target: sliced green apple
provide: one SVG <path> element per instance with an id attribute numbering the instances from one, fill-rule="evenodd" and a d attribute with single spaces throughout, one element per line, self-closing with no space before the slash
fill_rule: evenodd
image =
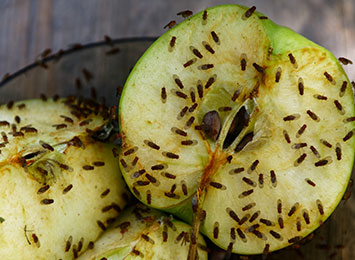
<path id="1" fill-rule="evenodd" d="M 10 103 L 0 106 L 0 192 L 0 214 L 1 218 L 0 231 L 0 255 L 2 259 L 74 259 L 86 249 L 91 241 L 95 241 L 112 220 L 126 204 L 123 194 L 128 194 L 118 166 L 118 158 L 114 156 L 112 149 L 118 149 L 113 144 L 103 143 L 90 137 L 101 131 L 110 121 L 107 109 L 91 102 L 72 98 L 65 99 L 31 100 L 22 102 Z"/>
<path id="2" fill-rule="evenodd" d="M 189 18 L 160 37 L 148 50 L 135 66 L 125 85 L 120 103 L 120 126 L 123 136 L 123 147 L 120 157 L 121 167 L 125 180 L 137 198 L 148 205 L 174 213 L 188 221 L 193 221 L 195 234 L 199 229 L 219 246 L 237 253 L 254 254 L 280 249 L 301 239 L 318 227 L 334 210 L 342 197 L 351 173 L 354 156 L 354 106 L 353 93 L 348 79 L 335 57 L 328 51 L 287 28 L 275 24 L 253 8 L 234 5 L 224 5 L 208 9 Z"/>
<path id="3" fill-rule="evenodd" d="M 95 243 L 93 248 L 85 252 L 78 260 L 99 260 L 104 259 L 108 260 L 151 259 L 159 260 L 168 259 L 186 259 L 187 257 L 189 246 L 191 240 L 190 233 L 191 226 L 155 210 L 149 208 L 141 204 L 129 208 L 120 214 L 120 215 L 113 225 L 106 231 L 102 235 Z M 199 247 L 198 254 L 200 260 L 207 259 L 206 245 L 202 237 L 197 240 Z"/>

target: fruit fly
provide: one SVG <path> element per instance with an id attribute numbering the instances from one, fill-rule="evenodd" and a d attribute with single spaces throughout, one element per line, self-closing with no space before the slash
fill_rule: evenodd
<path id="1" fill-rule="evenodd" d="M 185 11 L 178 12 L 177 15 L 180 15 L 184 18 L 191 16 L 193 13 L 193 12 L 189 10 L 185 10 Z"/>
<path id="2" fill-rule="evenodd" d="M 163 27 L 164 29 L 169 28 L 169 29 L 176 25 L 176 21 L 174 20 L 171 21 Z"/>

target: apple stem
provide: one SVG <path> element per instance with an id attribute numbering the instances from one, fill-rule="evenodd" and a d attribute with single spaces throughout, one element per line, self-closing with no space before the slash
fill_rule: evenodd
<path id="1" fill-rule="evenodd" d="M 191 239 L 191 241 L 188 254 L 188 260 L 196 260 L 197 252 L 197 242 L 199 234 L 199 231 L 201 223 L 204 219 L 205 215 L 201 207 L 201 196 L 204 189 L 205 188 L 199 188 L 196 194 L 196 198 L 193 198 L 192 203 L 193 212 L 194 212 L 192 228 Z"/>
<path id="2" fill-rule="evenodd" d="M 188 254 L 188 260 L 196 260 L 197 254 L 197 239 L 198 239 L 201 222 L 203 222 L 206 216 L 206 212 L 202 209 L 204 200 L 204 193 L 207 186 L 211 177 L 217 172 L 220 166 L 227 161 L 227 156 L 223 153 L 217 148 L 215 152 L 211 154 L 210 162 L 205 168 L 198 188 L 196 194 L 192 200 L 192 208 L 194 213 L 193 220 L 192 228 L 191 241 Z"/>

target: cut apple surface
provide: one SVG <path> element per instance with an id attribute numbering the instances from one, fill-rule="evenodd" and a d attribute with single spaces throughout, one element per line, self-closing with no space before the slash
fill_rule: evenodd
<path id="1" fill-rule="evenodd" d="M 87 248 L 91 241 L 95 241 L 113 219 L 126 204 L 125 196 L 128 192 L 119 170 L 118 159 L 114 155 L 111 149 L 117 149 L 114 145 L 98 141 L 91 137 L 103 132 L 105 127 L 111 123 L 107 109 L 92 102 L 73 98 L 42 100 L 29 100 L 21 102 L 10 102 L 6 105 L 0 106 L 0 192 L 0 215 L 1 219 L 0 230 L 0 259 L 74 259 Z"/>
<path id="2" fill-rule="evenodd" d="M 104 259 L 108 260 L 133 259 L 152 259 L 156 260 L 171 259 L 186 259 L 188 253 L 189 245 L 191 240 L 190 233 L 191 226 L 175 219 L 173 217 L 149 208 L 140 203 L 123 211 L 113 225 L 106 231 L 102 235 L 95 243 L 93 248 L 85 252 L 78 260 L 97 260 Z M 199 248 L 198 255 L 200 260 L 207 259 L 206 245 L 202 237 L 197 240 Z"/>
<path id="3" fill-rule="evenodd" d="M 352 88 L 348 79 L 335 57 L 328 51 L 287 28 L 275 24 L 253 8 L 234 5 L 225 5 L 208 9 L 189 18 L 163 35 L 150 47 L 131 72 L 124 88 L 120 103 L 120 126 L 123 137 L 123 146 L 120 156 L 120 165 L 125 179 L 135 196 L 147 205 L 174 213 L 193 224 L 196 233 L 201 221 L 201 231 L 220 247 L 244 254 L 257 254 L 282 248 L 300 240 L 320 225 L 334 210 L 341 199 L 350 177 L 354 156 L 354 105 Z"/>

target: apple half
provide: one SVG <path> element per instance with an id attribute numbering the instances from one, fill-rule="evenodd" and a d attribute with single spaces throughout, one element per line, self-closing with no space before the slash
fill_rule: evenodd
<path id="1" fill-rule="evenodd" d="M 237 5 L 222 5 L 205 10 L 189 18 L 160 37 L 146 52 L 133 69 L 124 87 L 119 108 L 120 129 L 123 136 L 123 144 L 120 156 L 120 166 L 126 181 L 135 196 L 147 205 L 173 213 L 193 224 L 195 235 L 199 229 L 217 245 L 232 252 L 244 254 L 256 254 L 280 249 L 298 241 L 309 234 L 328 218 L 340 201 L 349 181 L 354 158 L 354 102 L 352 88 L 344 71 L 334 56 L 328 51 L 287 28 L 275 24 L 262 14 L 255 11 L 255 7 L 249 8 Z"/>
<path id="2" fill-rule="evenodd" d="M 191 239 L 190 234 L 191 226 L 163 213 L 138 203 L 137 205 L 129 208 L 122 212 L 115 222 L 102 235 L 94 244 L 93 248 L 89 249 L 84 254 L 80 256 L 78 260 L 99 260 L 103 259 L 108 260 L 153 259 L 157 260 L 170 259 L 186 259 L 188 252 Z M 203 238 L 199 236 L 198 243 L 198 255 L 200 260 L 207 260 L 207 249 Z"/>
<path id="3" fill-rule="evenodd" d="M 40 99 L 12 102 L 0 106 L 0 229 L 0 259 L 75 259 L 106 229 L 127 203 L 125 196 L 129 193 L 120 173 L 118 163 L 118 150 L 115 145 L 97 140 L 107 134 L 111 120 L 108 109 L 93 102 L 69 97 L 69 98 Z"/>

